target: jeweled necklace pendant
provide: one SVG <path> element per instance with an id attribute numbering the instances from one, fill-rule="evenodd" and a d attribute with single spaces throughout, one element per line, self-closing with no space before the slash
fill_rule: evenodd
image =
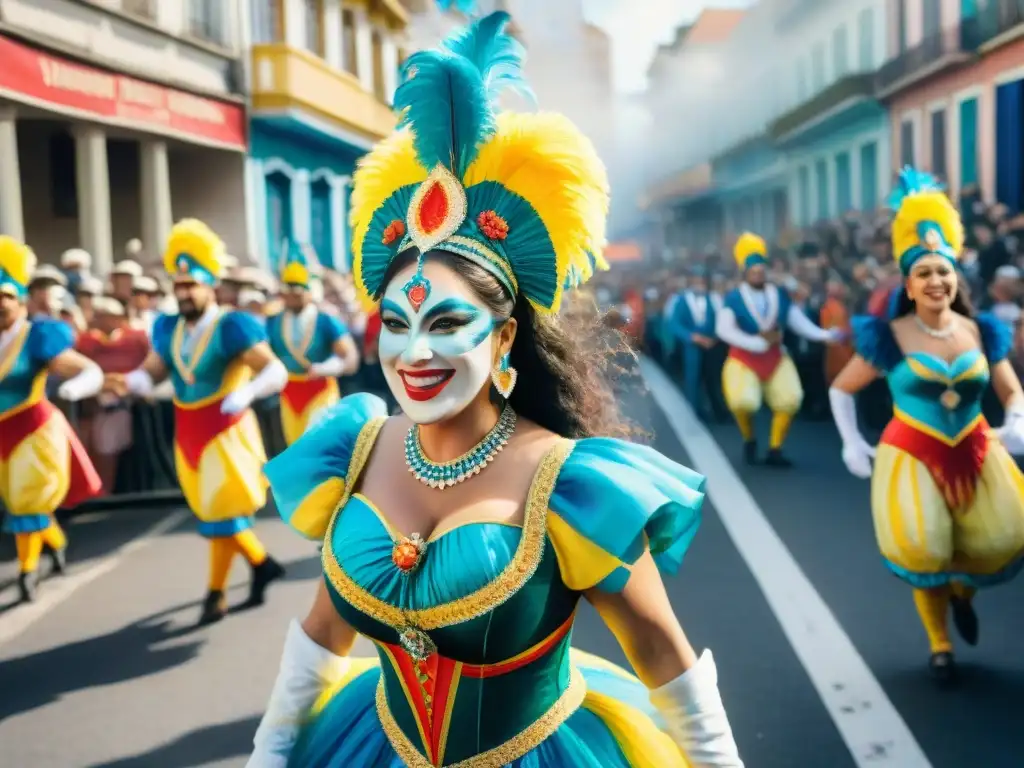
<path id="1" fill-rule="evenodd" d="M 940 339 L 945 339 L 951 337 L 955 331 L 955 323 L 951 322 L 945 327 L 940 329 L 932 328 L 922 321 L 918 315 L 914 315 L 915 322 L 922 331 L 933 338 Z"/>
<path id="2" fill-rule="evenodd" d="M 443 463 L 435 463 L 425 456 L 419 440 L 419 426 L 412 426 L 405 437 L 405 450 L 407 466 L 415 478 L 425 485 L 441 490 L 463 482 L 483 470 L 505 446 L 515 430 L 516 415 L 512 408 L 506 406 L 495 425 L 479 444 L 465 454 L 454 460 Z"/>
<path id="3" fill-rule="evenodd" d="M 939 399 L 942 406 L 948 410 L 953 410 L 957 408 L 961 402 L 961 398 L 958 392 L 950 386 L 941 395 Z"/>

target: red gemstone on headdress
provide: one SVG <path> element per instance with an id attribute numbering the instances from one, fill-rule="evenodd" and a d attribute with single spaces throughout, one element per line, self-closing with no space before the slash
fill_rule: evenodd
<path id="1" fill-rule="evenodd" d="M 492 240 L 505 240 L 509 231 L 509 227 L 507 221 L 493 210 L 487 210 L 480 213 L 477 218 L 477 224 L 483 234 L 488 238 Z"/>
<path id="2" fill-rule="evenodd" d="M 385 229 L 382 236 L 382 243 L 385 245 L 390 245 L 401 238 L 405 233 L 405 224 L 399 219 L 395 219 L 390 222 Z"/>
<path id="3" fill-rule="evenodd" d="M 421 231 L 428 235 L 438 230 L 444 223 L 448 215 L 450 208 L 447 194 L 441 184 L 435 181 L 423 197 L 418 213 L 418 221 Z"/>
<path id="4" fill-rule="evenodd" d="M 422 283 L 417 283 L 408 290 L 406 295 L 409 303 L 417 313 L 427 297 L 427 293 L 426 286 Z"/>

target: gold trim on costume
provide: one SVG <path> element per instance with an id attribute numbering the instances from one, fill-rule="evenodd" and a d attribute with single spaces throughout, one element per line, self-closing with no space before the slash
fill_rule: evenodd
<path id="1" fill-rule="evenodd" d="M 332 546 L 334 528 L 368 457 L 380 428 L 379 423 L 371 432 L 366 431 L 375 424 L 370 421 L 360 433 L 345 482 L 346 491 L 333 515 L 324 540 L 322 560 L 327 578 L 339 595 L 357 610 L 393 628 L 412 627 L 422 630 L 436 629 L 465 622 L 488 613 L 504 603 L 524 586 L 536 571 L 544 551 L 548 502 L 562 466 L 573 450 L 574 442 L 562 439 L 544 455 L 533 478 L 527 498 L 520 542 L 510 562 L 496 578 L 470 594 L 443 604 L 418 610 L 403 610 L 376 597 L 355 583 L 338 562 Z"/>
<path id="2" fill-rule="evenodd" d="M 299 364 L 308 369 L 311 365 L 307 357 L 308 351 L 313 341 L 318 324 L 319 312 L 314 316 L 301 341 L 301 349 L 296 349 L 292 341 L 294 325 L 298 320 L 296 313 L 286 311 L 282 317 L 281 328 L 282 340 L 286 349 Z"/>
<path id="3" fill-rule="evenodd" d="M 547 711 L 515 737 L 487 751 L 456 763 L 449 764 L 444 768 L 500 768 L 530 752 L 550 736 L 580 707 L 586 695 L 586 681 L 574 665 L 570 671 L 570 681 L 567 688 Z M 392 715 L 388 706 L 384 680 L 382 675 L 376 694 L 376 709 L 383 729 L 397 755 L 410 768 L 437 768 L 419 751 L 402 730 Z"/>
<path id="4" fill-rule="evenodd" d="M 25 343 L 30 328 L 32 323 L 26 320 L 22 325 L 17 334 L 7 346 L 3 360 L 0 363 L 0 381 L 4 380 L 17 360 Z"/>
<path id="5" fill-rule="evenodd" d="M 186 321 L 183 317 L 179 317 L 172 338 L 172 358 L 174 365 L 182 379 L 189 385 L 195 384 L 195 370 L 203 357 L 215 331 L 224 315 L 218 308 L 218 314 L 206 327 L 197 341 L 187 363 L 183 358 L 182 351 Z"/>

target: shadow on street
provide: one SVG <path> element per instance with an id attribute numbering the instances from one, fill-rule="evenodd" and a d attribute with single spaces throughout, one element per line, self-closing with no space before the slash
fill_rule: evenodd
<path id="1" fill-rule="evenodd" d="M 151 768 L 156 765 L 165 768 L 190 768 L 215 762 L 248 755 L 251 751 L 253 735 L 259 724 L 259 716 L 236 721 L 209 726 L 187 733 L 171 742 L 141 754 L 91 766 L 88 768 Z"/>

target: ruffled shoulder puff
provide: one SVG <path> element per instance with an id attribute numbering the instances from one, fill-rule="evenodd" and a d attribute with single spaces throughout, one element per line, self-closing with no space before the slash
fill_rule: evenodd
<path id="1" fill-rule="evenodd" d="M 853 345 L 857 354 L 878 370 L 884 373 L 889 372 L 901 362 L 903 355 L 895 339 L 887 319 L 882 319 L 872 316 L 855 316 L 851 321 Z"/>
<path id="2" fill-rule="evenodd" d="M 625 586 L 633 566 L 649 548 L 660 570 L 669 574 L 676 573 L 699 526 L 705 477 L 672 461 L 650 447 L 610 438 L 586 438 L 578 441 L 562 466 L 550 498 L 547 525 L 549 537 L 557 556 L 563 581 L 570 589 L 581 591 L 596 587 L 607 592 L 620 592 Z"/>
<path id="3" fill-rule="evenodd" d="M 322 541 L 334 513 L 351 491 L 380 429 L 389 414 L 386 405 L 378 396 L 362 393 L 346 397 L 325 412 L 319 420 L 298 440 L 264 467 L 279 514 L 287 523 L 305 537 Z"/>
<path id="4" fill-rule="evenodd" d="M 1009 326 L 991 313 L 983 312 L 975 317 L 979 330 L 983 351 L 990 365 L 993 365 L 1006 359 L 1011 351 L 1013 343 L 1013 333 Z"/>
<path id="5" fill-rule="evenodd" d="M 32 320 L 26 341 L 26 349 L 31 359 L 42 365 L 46 365 L 54 358 L 74 346 L 75 341 L 73 332 L 70 326 L 63 321 L 46 318 Z"/>

